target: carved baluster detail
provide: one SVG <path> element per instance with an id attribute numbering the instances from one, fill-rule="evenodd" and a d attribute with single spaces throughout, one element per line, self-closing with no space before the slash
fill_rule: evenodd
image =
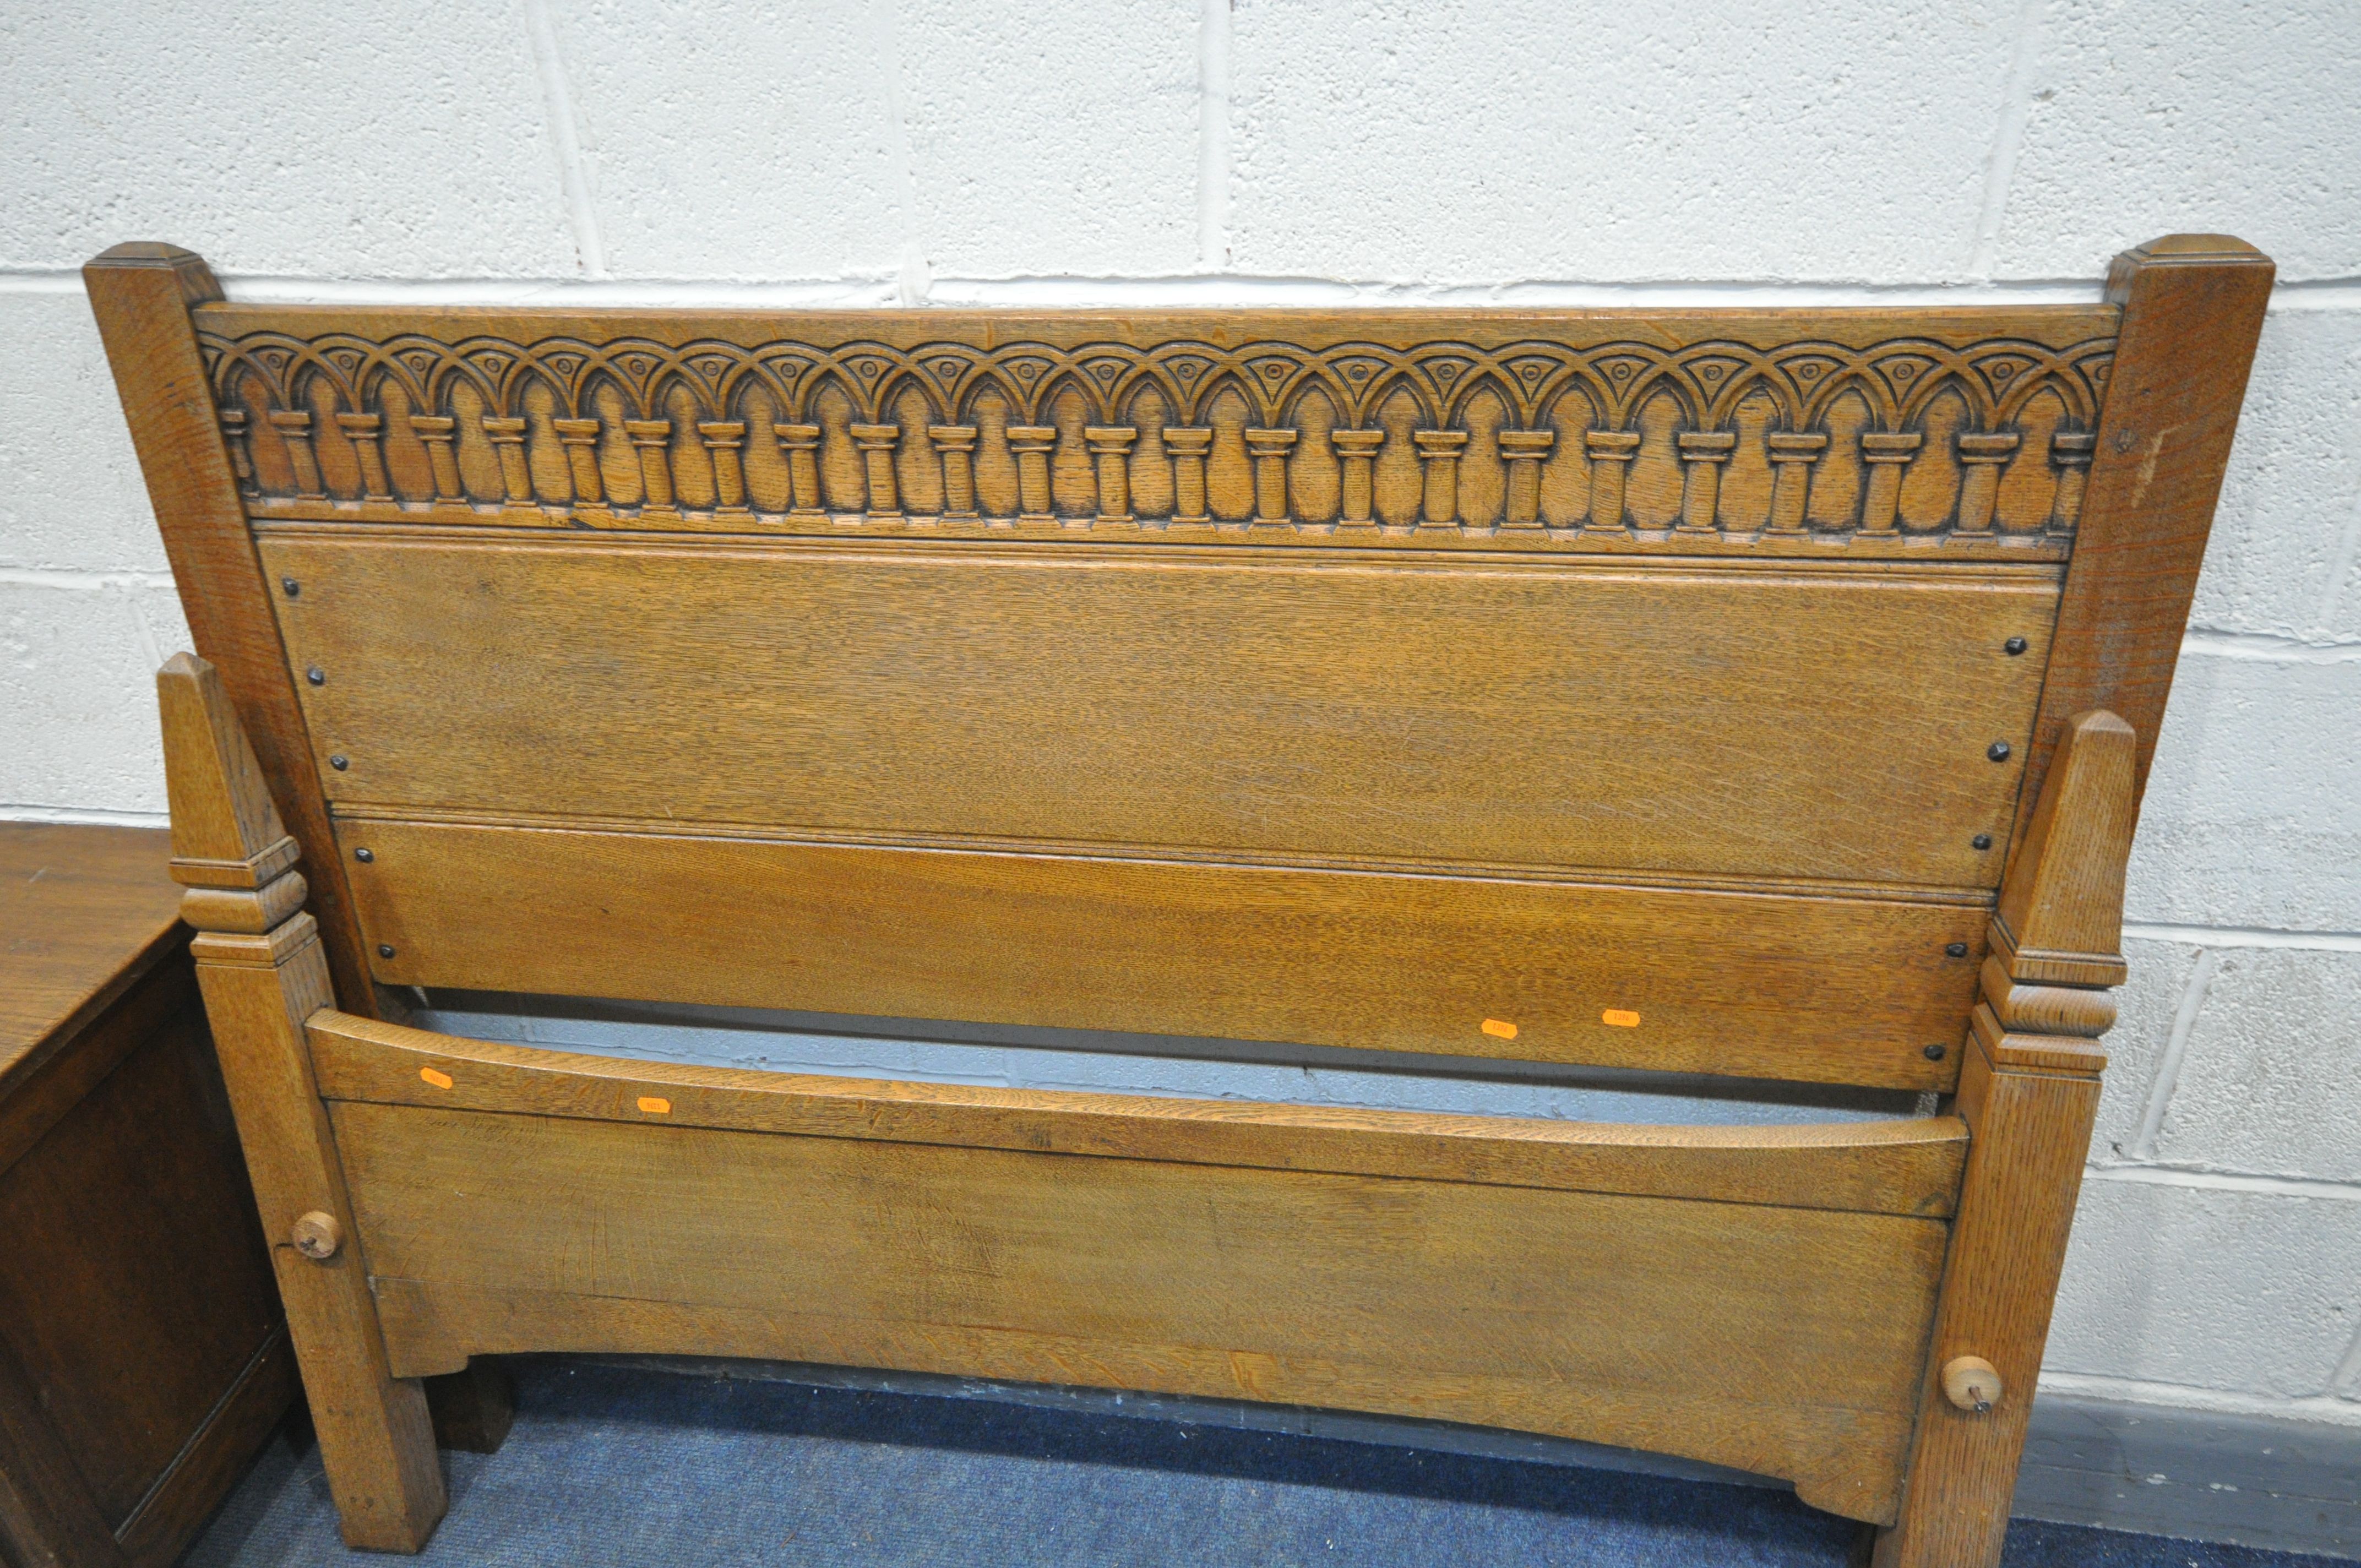
<path id="1" fill-rule="evenodd" d="M 1332 429 L 1328 436 L 1340 459 L 1340 510 L 1343 525 L 1365 527 L 1374 525 L 1374 459 L 1386 436 L 1383 429 Z"/>
<path id="2" fill-rule="evenodd" d="M 1082 431 L 1088 450 L 1094 460 L 1098 498 L 1097 522 L 1119 524 L 1133 522 L 1128 496 L 1128 456 L 1138 433 L 1135 427 L 1089 427 Z M 1082 526 L 1080 520 L 1069 520 L 1069 526 Z"/>
<path id="3" fill-rule="evenodd" d="M 676 505 L 669 452 L 672 426 L 670 419 L 626 420 L 622 422 L 625 433 L 635 449 L 642 474 L 643 495 L 640 514 L 642 521 L 667 522 L 679 521 L 682 516 Z"/>
<path id="4" fill-rule="evenodd" d="M 1675 532 L 1690 535 L 1717 534 L 1719 466 L 1730 460 L 1736 443 L 1735 432 L 1682 432 L 1675 440 L 1685 471 L 1682 514 Z"/>
<path id="5" fill-rule="evenodd" d="M 598 465 L 597 446 L 601 432 L 600 421 L 596 418 L 580 419 L 554 419 L 552 422 L 565 451 L 571 477 L 574 502 L 581 510 L 605 512 L 603 479 Z"/>
<path id="6" fill-rule="evenodd" d="M 2095 433 L 2060 433 L 2053 434 L 2049 459 L 2058 470 L 2057 488 L 2047 532 L 2053 537 L 2070 537 L 2075 532 L 2088 475 L 2095 449 Z"/>
<path id="7" fill-rule="evenodd" d="M 1586 447 L 1592 463 L 1591 496 L 1586 532 L 1595 534 L 1623 536 L 1628 468 L 1637 455 L 1642 438 L 1637 432 L 1592 430 L 1585 433 Z"/>
<path id="8" fill-rule="evenodd" d="M 339 412 L 335 417 L 340 430 L 354 446 L 362 475 L 363 501 L 384 504 L 392 502 L 382 450 L 382 415 L 376 413 Z"/>
<path id="9" fill-rule="evenodd" d="M 1458 507 L 1457 486 L 1457 464 L 1469 436 L 1466 432 L 1448 430 L 1413 430 L 1412 439 L 1424 469 L 1421 527 L 1426 529 L 1448 528 L 1456 525 Z"/>
<path id="10" fill-rule="evenodd" d="M 1082 428 L 1097 502 L 1064 518 L 1057 487 L 1059 443 L 1078 433 L 1020 424 L 1004 432 L 1016 467 L 1017 515 L 983 519 L 977 487 L 981 430 L 977 424 L 921 425 L 941 480 L 939 520 L 962 522 L 1214 527 L 1207 494 L 1213 431 L 1202 425 L 1169 427 L 1158 435 L 1172 466 L 1171 515 L 1141 523 L 1134 511 L 1130 463 L 1140 449 L 1132 425 Z M 220 433 L 240 494 L 269 506 L 285 501 L 420 508 L 390 482 L 401 453 L 387 449 L 401 414 L 333 411 L 325 388 L 308 389 L 352 445 L 358 477 L 349 492 L 329 490 L 324 467 L 341 460 L 318 447 L 318 409 L 216 407 Z M 1821 432 L 1770 431 L 1763 443 L 1773 473 L 1763 540 L 1809 538 L 1816 529 L 1872 539 L 1896 539 L 1909 466 L 1927 451 L 1924 433 L 1881 429 L 1860 433 L 1857 452 L 1865 470 L 1853 516 L 1813 516 L 1830 498 L 1813 489 L 1833 437 Z M 1999 513 L 2010 464 L 2027 454 L 2018 430 L 1951 433 L 1943 460 L 1958 464 L 1959 485 L 1949 535 L 1987 541 L 2006 528 L 2024 544 L 2041 535 L 2059 546 L 2074 535 L 2095 450 L 2091 432 L 2055 432 L 2047 455 L 2058 480 L 2047 517 Z M 1460 469 L 1469 452 L 1467 431 L 1409 430 L 1420 477 L 1404 523 L 1423 532 L 1543 529 L 1547 471 L 1560 432 L 1546 427 L 1492 432 L 1506 479 L 1503 503 L 1478 523 L 1464 516 Z M 511 514 L 546 514 L 552 502 L 538 490 L 552 454 L 533 449 L 532 417 L 486 412 L 469 400 L 464 418 L 479 422 L 494 468 L 463 469 L 456 415 L 409 412 L 409 429 L 425 447 L 435 509 L 481 509 L 469 488 L 499 474 L 497 499 Z M 1303 447 L 1301 429 L 1243 429 L 1252 504 L 1222 532 L 1298 530 L 1290 461 Z M 1675 532 L 1691 541 L 1723 532 L 1718 508 L 1725 465 L 1734 461 L 1740 436 L 1729 429 L 1672 433 L 1683 483 Z M 1592 494 L 1581 531 L 1599 543 L 1629 535 L 1629 484 L 1643 439 L 1634 429 L 1581 431 Z M 617 431 L 636 448 L 642 503 L 629 515 L 660 527 L 681 516 L 671 443 L 690 433 L 671 418 L 621 420 Z M 843 460 L 818 422 L 773 424 L 787 470 L 787 516 L 801 521 L 828 518 L 835 481 L 819 459 Z M 838 427 L 859 451 L 860 499 L 844 506 L 868 522 L 906 521 L 897 425 Z M 1337 460 L 1336 527 L 1376 528 L 1377 461 L 1389 438 L 1383 429 L 1322 431 Z M 577 516 L 613 521 L 603 467 L 606 418 L 552 418 Z M 700 419 L 694 427 L 714 472 L 714 517 L 752 518 L 742 422 Z M 265 417 L 284 444 L 288 478 L 266 489 L 252 444 Z M 256 340 L 205 336 L 226 354 Z M 2112 345 L 2103 337 L 2074 347 L 2084 357 Z M 761 351 L 808 348 L 785 338 Z"/>
<path id="11" fill-rule="evenodd" d="M 1007 441 L 1018 465 L 1021 523 L 1050 523 L 1057 521 L 1053 513 L 1049 463 L 1059 433 L 1055 426 L 1011 426 L 1006 429 Z"/>
<path id="12" fill-rule="evenodd" d="M 898 496 L 897 478 L 894 460 L 901 428 L 894 424 L 855 424 L 848 429 L 862 458 L 868 501 L 866 518 L 871 523 L 895 523 L 903 521 Z"/>
<path id="13" fill-rule="evenodd" d="M 747 506 L 742 455 L 747 425 L 741 421 L 698 422 L 697 428 L 713 466 L 717 496 L 715 518 L 734 521 L 750 521 L 752 515 Z"/>
<path id="14" fill-rule="evenodd" d="M 973 455 L 980 438 L 978 426 L 932 425 L 926 432 L 940 463 L 944 495 L 943 519 L 947 521 L 972 521 L 978 518 L 973 470 Z"/>
<path id="15" fill-rule="evenodd" d="M 1167 427 L 1162 433 L 1162 441 L 1174 464 L 1175 504 L 1172 523 L 1202 526 L 1209 522 L 1205 467 L 1213 433 L 1210 427 Z"/>
<path id="16" fill-rule="evenodd" d="M 1243 432 L 1253 466 L 1256 510 L 1253 523 L 1263 526 L 1286 526 L 1290 521 L 1286 467 L 1287 457 L 1299 439 L 1300 433 L 1292 428 L 1249 429 Z"/>
<path id="17" fill-rule="evenodd" d="M 485 415 L 480 422 L 496 453 L 503 480 L 506 506 L 510 510 L 534 507 L 535 499 L 525 453 L 527 421 L 522 417 L 500 418 Z"/>
<path id="18" fill-rule="evenodd" d="M 1792 537 L 1805 534 L 1811 466 L 1824 455 L 1829 442 L 1826 433 L 1772 432 L 1767 436 L 1768 456 L 1774 467 L 1771 518 L 1765 533 Z"/>
<path id="19" fill-rule="evenodd" d="M 1924 440 L 1918 433 L 1870 433 L 1860 436 L 1861 456 L 1869 467 L 1861 530 L 1862 537 L 1892 537 L 1897 533 L 1896 516 L 1904 466 L 1910 462 Z"/>
<path id="20" fill-rule="evenodd" d="M 1965 470 L 1959 501 L 1956 533 L 1960 536 L 1979 536 L 1991 534 L 2002 466 L 2015 452 L 2022 437 L 2015 431 L 1985 433 L 1962 433 L 1956 437 L 1957 455 Z"/>
<path id="21" fill-rule="evenodd" d="M 789 473 L 790 493 L 789 517 L 814 520 L 824 516 L 818 465 L 818 453 L 822 429 L 818 424 L 774 423 L 772 429 L 786 457 Z"/>
<path id="22" fill-rule="evenodd" d="M 298 499 L 317 501 L 327 499 L 312 438 L 313 414 L 306 410 L 274 410 L 268 416 L 272 426 L 280 432 L 294 470 Z"/>
<path id="23" fill-rule="evenodd" d="M 1499 451 L 1509 468 L 1504 523 L 1510 528 L 1540 528 L 1541 465 L 1554 446 L 1556 433 L 1552 429 L 1504 430 L 1498 432 Z"/>
<path id="24" fill-rule="evenodd" d="M 451 416 L 411 415 L 409 420 L 412 432 L 426 447 L 437 503 L 462 504 L 466 499 L 460 482 L 454 446 L 456 422 Z"/>
<path id="25" fill-rule="evenodd" d="M 247 410 L 235 408 L 219 410 L 219 422 L 230 456 L 238 488 L 241 494 L 250 497 L 258 493 L 249 447 L 250 434 Z"/>

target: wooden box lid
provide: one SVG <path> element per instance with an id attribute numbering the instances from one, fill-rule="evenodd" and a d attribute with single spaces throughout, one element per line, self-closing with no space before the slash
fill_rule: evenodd
<path id="1" fill-rule="evenodd" d="M 181 890 L 169 877 L 170 833 L 165 829 L 0 822 L 0 1095 L 49 1054 L 43 1046 L 64 1038 L 100 1012 L 188 935 L 176 917 Z"/>

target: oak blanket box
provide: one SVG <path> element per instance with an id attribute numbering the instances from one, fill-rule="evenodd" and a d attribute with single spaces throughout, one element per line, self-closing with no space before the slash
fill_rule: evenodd
<path id="1" fill-rule="evenodd" d="M 0 1561 L 17 1568 L 167 1568 L 179 1555 L 286 1415 L 298 1392 L 294 1360 L 192 968 L 164 831 L 124 827 L 0 822 Z"/>
<path id="2" fill-rule="evenodd" d="M 2125 863 L 2273 269 L 2238 240 L 2180 236 L 2126 253 L 2089 304 L 1873 309 L 771 313 L 238 304 L 190 252 L 120 246 L 85 275 L 197 645 L 160 674 L 176 857 L 202 985 L 347 1541 L 414 1552 L 445 1507 L 418 1380 L 523 1350 L 754 1356 L 1267 1400 L 1488 1424 L 1679 1454 L 1791 1479 L 1806 1503 L 1879 1527 L 1877 1562 L 1944 1568 L 1996 1562 L 2114 1018 Z M 1915 1091 L 1932 1113 L 1766 1127 L 1570 1122 L 741 1071 L 464 1039 L 404 1022 L 421 987 L 1065 1029 Z"/>

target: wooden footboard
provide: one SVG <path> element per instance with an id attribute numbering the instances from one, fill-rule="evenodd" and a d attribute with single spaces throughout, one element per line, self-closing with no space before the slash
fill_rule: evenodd
<path id="1" fill-rule="evenodd" d="M 396 1377 L 445 1373 L 477 1354 L 550 1349 L 756 1356 L 1275 1401 L 1474 1422 L 1677 1453 L 1793 1479 L 1813 1505 L 1865 1520 L 1893 1518 L 1967 1133 L 1957 1118 L 1769 1128 L 1629 1126 L 858 1080 L 647 1063 L 465 1040 L 326 1012 L 307 1028 Z"/>

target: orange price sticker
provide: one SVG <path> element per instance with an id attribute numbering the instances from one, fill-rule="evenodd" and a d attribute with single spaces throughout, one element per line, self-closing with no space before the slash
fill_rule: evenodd
<path id="1" fill-rule="evenodd" d="M 1622 1027 L 1637 1027 L 1641 1022 L 1641 1014 L 1636 1011 L 1610 1008 L 1601 1014 L 1602 1022 L 1608 1025 Z"/>
<path id="2" fill-rule="evenodd" d="M 420 1069 L 419 1075 L 423 1082 L 439 1089 L 451 1089 L 455 1080 L 448 1074 L 431 1067 L 426 1067 Z"/>
<path id="3" fill-rule="evenodd" d="M 1488 1018 L 1482 1021 L 1480 1027 L 1483 1034 L 1505 1040 L 1514 1040 L 1519 1035 L 1518 1026 L 1512 1023 L 1492 1018 Z"/>
<path id="4" fill-rule="evenodd" d="M 643 1113 L 651 1114 L 668 1114 L 672 1109 L 670 1102 L 664 1098 L 651 1096 L 642 1096 L 637 1099 L 637 1108 Z"/>

